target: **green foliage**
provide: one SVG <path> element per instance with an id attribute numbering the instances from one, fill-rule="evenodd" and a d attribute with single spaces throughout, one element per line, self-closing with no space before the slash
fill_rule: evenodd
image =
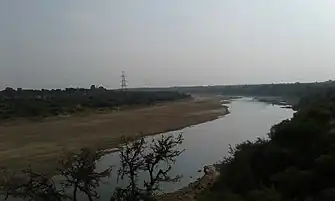
<path id="1" fill-rule="evenodd" d="M 92 86 L 91 89 L 72 88 L 68 88 L 64 90 L 56 89 L 58 90 L 24 90 L 20 89 L 16 90 L 7 87 L 4 91 L 0 91 L 0 119 L 3 119 L 19 117 L 41 117 L 80 112 L 86 109 L 114 109 L 125 106 L 150 105 L 158 102 L 171 101 L 189 97 L 188 95 L 177 92 L 161 91 L 154 91 L 150 92 L 140 91 L 130 91 L 124 92 L 116 90 L 107 90 L 102 87 L 97 88 Z"/>
<path id="2" fill-rule="evenodd" d="M 242 200 L 255 201 L 262 200 L 266 201 L 293 200 L 334 200 L 335 196 L 335 135 L 334 131 L 335 125 L 335 91 L 327 88 L 317 93 L 312 93 L 308 96 L 302 98 L 298 107 L 298 111 L 292 119 L 286 120 L 273 127 L 269 134 L 269 139 L 259 139 L 254 142 L 244 142 L 231 149 L 229 157 L 225 158 L 221 166 L 221 175 L 218 182 L 202 196 L 210 200 L 218 200 L 214 198 L 222 198 L 222 200 L 240 200 L 235 198 L 229 198 L 230 195 L 239 196 Z"/>

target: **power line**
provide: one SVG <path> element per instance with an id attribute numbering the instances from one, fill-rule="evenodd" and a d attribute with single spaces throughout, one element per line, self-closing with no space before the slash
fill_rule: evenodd
<path id="1" fill-rule="evenodd" d="M 124 93 L 127 89 L 127 83 L 126 76 L 124 71 L 122 71 L 121 80 L 121 89 Z"/>

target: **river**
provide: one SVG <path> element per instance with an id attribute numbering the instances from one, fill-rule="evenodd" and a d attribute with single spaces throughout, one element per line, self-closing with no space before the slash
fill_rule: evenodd
<path id="1" fill-rule="evenodd" d="M 249 140 L 253 141 L 260 137 L 266 137 L 272 125 L 276 124 L 284 120 L 292 117 L 295 112 L 291 109 L 283 108 L 277 105 L 256 101 L 250 98 L 233 99 L 228 105 L 230 114 L 212 121 L 200 124 L 177 131 L 163 133 L 166 135 L 183 133 L 184 143 L 179 147 L 186 150 L 177 159 L 170 173 L 171 177 L 178 174 L 183 176 L 179 183 L 162 184 L 161 187 L 164 192 L 168 192 L 175 191 L 188 185 L 204 174 L 198 170 L 202 170 L 203 166 L 213 164 L 218 162 L 228 155 L 229 145 L 233 146 L 244 141 Z M 113 175 L 109 180 L 100 187 L 101 196 L 102 200 L 110 196 L 112 190 L 116 184 L 116 175 Z M 99 162 L 98 167 L 102 168 L 112 164 L 117 168 L 119 161 L 118 153 L 112 153 Z M 146 137 L 149 140 L 160 135 Z"/>

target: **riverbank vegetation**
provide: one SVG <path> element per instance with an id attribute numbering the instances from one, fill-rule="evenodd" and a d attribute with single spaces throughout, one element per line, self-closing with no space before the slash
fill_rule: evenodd
<path id="1" fill-rule="evenodd" d="M 225 158 L 220 166 L 220 178 L 213 187 L 207 190 L 198 200 L 205 201 L 217 200 L 236 201 L 298 201 L 335 200 L 335 91 L 330 88 L 325 88 L 314 93 L 312 92 L 306 97 L 302 98 L 297 107 L 298 111 L 292 119 L 286 120 L 272 127 L 266 139 L 259 138 L 254 142 L 249 141 L 242 143 L 231 149 L 230 156 Z"/>
<path id="2" fill-rule="evenodd" d="M 190 97 L 187 94 L 174 91 L 131 91 L 109 90 L 102 87 L 97 88 L 93 85 L 90 89 L 76 88 L 45 90 L 30 90 L 6 88 L 6 89 L 0 92 L 0 119 L 8 119 L 20 117 L 28 118 L 33 117 L 42 117 L 59 115 L 63 115 L 81 112 L 89 110 L 117 110 L 121 107 L 126 106 L 136 106 L 141 105 L 145 106 L 160 102 L 172 101 Z"/>

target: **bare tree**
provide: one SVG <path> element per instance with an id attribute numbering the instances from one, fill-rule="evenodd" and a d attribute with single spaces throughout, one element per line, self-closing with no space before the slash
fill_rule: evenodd
<path id="1" fill-rule="evenodd" d="M 143 160 L 142 153 L 146 147 L 146 140 L 142 137 L 141 139 L 134 142 L 131 142 L 124 138 L 124 144 L 122 148 L 121 146 L 120 153 L 120 160 L 121 166 L 118 172 L 118 179 L 124 180 L 126 177 L 129 181 L 129 185 L 124 188 L 117 188 L 115 196 L 117 199 L 122 198 L 126 200 L 135 200 L 139 199 L 140 193 L 137 185 L 138 181 L 138 177 L 139 171 L 143 165 Z"/>
<path id="2" fill-rule="evenodd" d="M 183 140 L 181 133 L 179 136 L 175 137 L 171 135 L 166 137 L 163 134 L 160 139 L 156 140 L 152 140 L 152 142 L 150 146 L 150 150 L 143 156 L 144 161 L 144 165 L 141 169 L 149 174 L 149 180 L 144 182 L 144 186 L 146 187 L 146 191 L 151 194 L 155 191 L 159 189 L 159 182 L 177 182 L 181 177 L 178 175 L 174 177 L 170 177 L 168 174 L 172 168 L 172 164 L 175 163 L 175 158 L 181 154 L 184 150 L 177 150 L 177 146 L 181 144 Z"/>
<path id="3" fill-rule="evenodd" d="M 179 180 L 180 176 L 170 177 L 168 174 L 171 169 L 176 157 L 180 155 L 183 151 L 178 149 L 178 146 L 184 141 L 181 134 L 176 137 L 172 135 L 168 136 L 163 135 L 157 140 L 153 139 L 149 146 L 147 141 L 143 138 L 135 142 L 126 141 L 120 152 L 121 167 L 118 172 L 121 179 L 129 179 L 129 185 L 124 188 L 117 188 L 114 194 L 113 200 L 131 201 L 144 200 L 151 200 L 156 191 L 159 190 L 159 184 L 162 182 L 175 182 Z M 144 188 L 141 188 L 138 181 L 138 177 L 140 173 L 145 173 L 148 175 L 148 179 L 144 181 Z"/>
<path id="4" fill-rule="evenodd" d="M 62 176 L 66 179 L 60 183 L 67 188 L 70 187 L 73 189 L 72 198 L 73 201 L 77 201 L 77 196 L 78 190 L 82 192 L 87 196 L 90 201 L 99 198 L 99 193 L 95 190 L 100 186 L 101 178 L 109 177 L 112 169 L 110 167 L 100 172 L 97 172 L 96 167 L 96 162 L 104 156 L 106 152 L 100 151 L 95 151 L 88 149 L 83 149 L 77 154 L 72 154 L 67 157 L 61 161 L 62 168 L 58 170 L 61 176 Z"/>

